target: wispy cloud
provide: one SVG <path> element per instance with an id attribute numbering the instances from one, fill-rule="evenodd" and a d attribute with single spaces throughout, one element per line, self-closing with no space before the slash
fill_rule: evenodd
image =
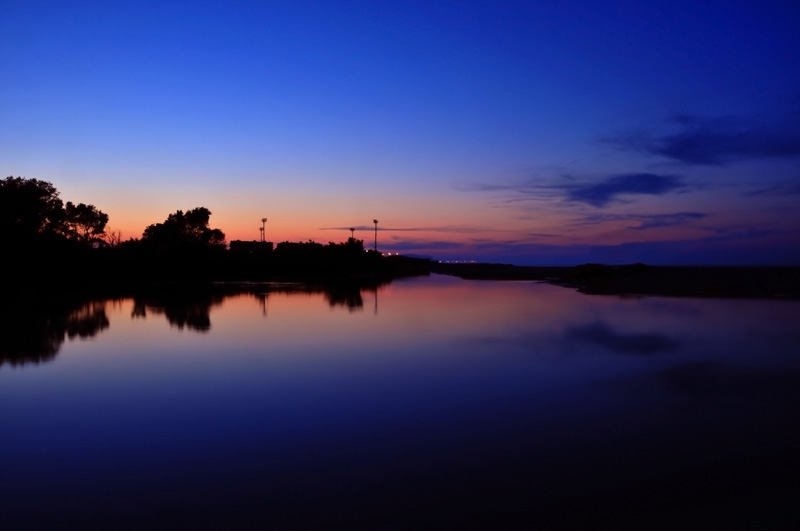
<path id="1" fill-rule="evenodd" d="M 537 239 L 545 239 L 556 238 L 560 236 L 556 234 L 544 233 L 529 233 L 526 235 L 530 238 Z"/>
<path id="2" fill-rule="evenodd" d="M 393 252 L 429 252 L 437 254 L 446 253 L 455 250 L 460 250 L 464 248 L 464 243 L 439 240 L 411 239 L 393 239 L 387 244 Z"/>
<path id="3" fill-rule="evenodd" d="M 682 163 L 694 165 L 723 165 L 731 161 L 747 159 L 780 158 L 787 159 L 800 158 L 800 112 L 785 113 L 780 120 L 775 120 L 771 123 L 760 123 L 750 118 L 725 117 L 707 118 L 685 114 L 676 115 L 666 122 L 675 130 L 662 134 L 647 132 L 628 132 L 605 137 L 601 141 L 617 148 L 665 157 Z"/>
<path id="4" fill-rule="evenodd" d="M 456 191 L 487 193 L 500 192 L 506 196 L 504 200 L 507 203 L 511 203 L 523 201 L 540 200 L 549 201 L 562 199 L 564 195 L 562 185 L 558 184 L 547 184 L 537 179 L 532 179 L 519 182 L 495 183 L 476 182 L 470 183 L 462 183 L 455 186 Z M 573 179 L 567 176 L 566 179 Z"/>
<path id="5" fill-rule="evenodd" d="M 485 184 L 481 183 L 460 186 L 460 190 L 484 192 L 505 191 L 514 194 L 506 202 L 515 202 L 539 199 L 544 200 L 559 199 L 563 201 L 584 203 L 598 208 L 603 207 L 627 195 L 662 195 L 685 187 L 680 177 L 672 175 L 662 175 L 650 173 L 611 174 L 602 179 L 581 182 L 580 178 L 568 175 L 561 178 L 568 182 L 552 183 L 533 182 L 510 184 Z"/>
<path id="6" fill-rule="evenodd" d="M 765 228 L 761 228 L 738 225 L 736 226 L 721 226 L 713 229 L 713 235 L 706 239 L 709 242 L 721 242 L 747 240 L 762 239 L 770 237 L 782 237 L 791 238 L 793 232 Z"/>
<path id="7" fill-rule="evenodd" d="M 476 238 L 456 242 L 442 239 L 412 238 L 393 236 L 385 243 L 386 249 L 396 252 L 424 255 L 443 260 L 487 260 L 492 262 L 539 265 L 566 265 L 593 262 L 614 264 L 640 262 L 655 264 L 694 264 L 703 265 L 726 264 L 759 264 L 763 265 L 796 264 L 800 259 L 800 246 L 794 244 L 779 248 L 771 247 L 767 240 L 779 237 L 797 243 L 797 233 L 789 231 L 758 230 L 741 227 L 708 228 L 712 235 L 696 239 L 684 240 L 646 240 L 609 245 L 595 244 L 546 243 L 533 238 L 526 237 L 492 240 Z"/>
<path id="8" fill-rule="evenodd" d="M 764 188 L 760 188 L 746 193 L 747 196 L 767 196 L 790 195 L 796 195 L 800 194 L 800 183 L 792 183 L 790 184 L 780 184 Z"/>
<path id="9" fill-rule="evenodd" d="M 644 230 L 663 227 L 682 225 L 692 221 L 705 218 L 708 214 L 695 212 L 683 212 L 685 213 L 667 214 L 641 216 L 641 225 L 628 227 L 628 229 L 637 230 Z"/>
<path id="10" fill-rule="evenodd" d="M 698 212 L 677 212 L 679 213 L 657 214 L 599 214 L 587 216 L 580 221 L 580 224 L 593 224 L 612 221 L 630 221 L 638 224 L 625 227 L 631 230 L 646 230 L 650 229 L 682 225 L 701 219 L 706 218 L 709 214 Z"/>
<path id="11" fill-rule="evenodd" d="M 438 226 L 416 227 L 383 227 L 378 223 L 378 232 L 433 232 L 463 234 L 470 234 L 482 232 L 493 232 L 498 230 L 496 228 L 472 226 Z M 352 228 L 356 231 L 375 231 L 375 225 L 360 225 L 362 226 L 344 227 L 325 227 L 317 229 L 324 231 L 348 231 Z"/>

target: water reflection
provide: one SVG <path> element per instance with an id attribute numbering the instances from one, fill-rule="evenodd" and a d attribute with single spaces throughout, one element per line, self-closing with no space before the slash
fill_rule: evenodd
<path id="1" fill-rule="evenodd" d="M 666 368 L 653 374 L 653 383 L 667 390 L 680 398 L 682 404 L 688 407 L 743 407 L 756 406 L 761 408 L 764 403 L 781 404 L 784 410 L 795 411 L 800 404 L 800 370 L 789 367 L 778 368 L 743 366 L 730 363 L 700 361 L 684 363 Z M 775 412 L 762 411 L 762 415 Z"/>
<path id="2" fill-rule="evenodd" d="M 73 296 L 51 299 L 39 297 L 7 302 L 0 315 L 3 325 L 0 329 L 0 365 L 21 366 L 28 364 L 38 364 L 53 360 L 66 340 L 90 338 L 111 327 L 106 306 L 112 302 L 120 304 L 129 299 L 88 300 Z M 207 334 L 212 328 L 211 310 L 220 307 L 230 298 L 251 297 L 258 301 L 263 317 L 267 317 L 267 304 L 270 296 L 276 294 L 301 294 L 313 296 L 321 295 L 331 308 L 342 308 L 354 313 L 364 308 L 363 292 L 374 293 L 377 309 L 377 286 L 360 287 L 355 285 L 313 286 L 298 284 L 260 284 L 247 286 L 218 286 L 214 289 L 176 290 L 152 291 L 135 295 L 130 315 L 132 319 L 144 319 L 163 316 L 173 328 Z"/>
<path id="3" fill-rule="evenodd" d="M 351 312 L 363 309 L 364 304 L 362 296 L 361 290 L 345 286 L 343 287 L 333 288 L 325 292 L 326 299 L 331 307 L 341 306 L 346 308 Z"/>
<path id="4" fill-rule="evenodd" d="M 669 352 L 676 350 L 681 342 L 662 333 L 653 332 L 649 333 L 630 333 L 618 332 L 606 323 L 602 322 L 596 322 L 584 326 L 568 329 L 566 333 L 568 340 L 583 342 L 595 345 L 609 351 L 623 354 L 646 355 Z"/>
<path id="5" fill-rule="evenodd" d="M 226 295 L 211 293 L 160 293 L 133 297 L 133 308 L 131 318 L 145 318 L 149 315 L 164 315 L 170 325 L 180 330 L 186 327 L 190 330 L 197 332 L 206 332 L 210 330 L 211 326 L 210 312 L 212 307 L 221 305 L 225 299 Z"/>
<path id="6" fill-rule="evenodd" d="M 460 528 L 505 529 L 610 528 L 614 529 L 763 528 L 764 514 L 785 528 L 798 528 L 796 505 L 800 447 L 800 337 L 796 331 L 797 302 L 595 297 L 548 285 L 465 281 L 439 277 L 396 282 L 380 289 L 380 314 L 364 310 L 379 293 L 361 288 L 328 290 L 296 285 L 231 288 L 184 298 L 160 293 L 112 302 L 70 306 L 56 321 L 82 323 L 71 328 L 61 324 L 61 357 L 32 371 L 0 371 L 0 471 L 0 519 L 19 528 L 144 529 L 375 529 Z M 41 310 L 29 332 L 43 331 L 53 312 Z M 92 341 L 66 341 L 74 335 L 96 333 Z"/>
<path id="7" fill-rule="evenodd" d="M 10 306 L 5 306 L 0 317 L 3 325 L 0 329 L 0 365 L 21 366 L 27 364 L 38 364 L 54 359 L 65 339 L 90 338 L 109 327 L 109 320 L 106 313 L 106 301 L 91 301 L 67 300 L 39 302 L 40 301 L 18 301 Z"/>

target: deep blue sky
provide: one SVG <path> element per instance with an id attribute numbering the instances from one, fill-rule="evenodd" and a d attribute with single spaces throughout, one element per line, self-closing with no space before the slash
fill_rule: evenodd
<path id="1" fill-rule="evenodd" d="M 257 239 L 261 217 L 268 217 L 267 236 L 273 240 L 342 241 L 354 226 L 364 239 L 374 217 L 380 219 L 380 248 L 450 259 L 498 260 L 519 263 L 643 262 L 658 263 L 800 263 L 800 2 L 291 2 L 6 2 L 0 22 L 0 124 L 0 164 L 5 174 L 52 181 L 65 200 L 92 203 L 109 214 L 111 226 L 131 238 L 175 210 L 206 206 L 213 212 L 212 223 L 234 239 Z"/>

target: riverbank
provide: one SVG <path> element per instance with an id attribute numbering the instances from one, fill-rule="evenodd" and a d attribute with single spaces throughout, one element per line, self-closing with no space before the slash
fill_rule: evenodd
<path id="1" fill-rule="evenodd" d="M 451 275 L 467 279 L 496 280 L 538 280 L 573 288 L 588 294 L 639 295 L 651 295 L 689 297 L 754 298 L 800 300 L 800 266 L 771 266 L 767 267 L 749 266 L 651 266 L 643 264 L 617 265 L 588 264 L 571 267 L 516 266 L 504 264 L 455 264 L 439 263 L 432 266 L 432 272 Z"/>
<path id="2" fill-rule="evenodd" d="M 252 255 L 222 252 L 170 253 L 135 253 L 100 250 L 65 255 L 43 252 L 13 255 L 6 263 L 12 273 L 1 288 L 6 297 L 83 296 L 116 297 L 148 292 L 188 292 L 213 290 L 217 292 L 256 285 L 295 284 L 317 287 L 375 288 L 399 278 L 430 274 L 430 261 L 396 256 L 384 257 L 374 252 L 361 252 L 354 256 Z"/>
<path id="3" fill-rule="evenodd" d="M 337 253 L 319 246 L 310 248 L 314 252 L 269 253 L 262 255 L 225 252 L 197 252 L 193 253 L 94 251 L 65 255 L 43 252 L 12 256 L 8 264 L 13 273 L 4 287 L 5 295 L 22 295 L 71 292 L 89 295 L 117 296 L 144 291 L 183 291 L 218 283 L 287 282 L 318 286 L 376 287 L 399 278 L 435 273 L 476 280 L 529 280 L 546 282 L 575 289 L 588 294 L 780 299 L 800 300 L 800 266 L 652 266 L 639 263 L 624 265 L 587 264 L 576 266 L 521 266 L 491 263 L 445 263 L 424 259 L 396 256 L 382 256 L 375 252 Z"/>

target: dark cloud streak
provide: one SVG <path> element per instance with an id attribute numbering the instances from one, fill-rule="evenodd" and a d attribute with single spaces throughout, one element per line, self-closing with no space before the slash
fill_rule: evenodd
<path id="1" fill-rule="evenodd" d="M 800 157 L 800 112 L 786 113 L 778 123 L 761 124 L 749 119 L 728 117 L 706 118 L 684 114 L 674 116 L 669 122 L 678 128 L 677 132 L 662 134 L 642 133 L 625 133 L 603 138 L 602 142 L 621 149 L 665 157 L 685 164 L 721 166 L 735 160 L 772 158 L 791 159 Z"/>
<path id="2" fill-rule="evenodd" d="M 800 183 L 796 184 L 777 185 L 769 187 L 751 191 L 745 194 L 747 196 L 771 196 L 794 195 L 800 194 Z"/>
<path id="3" fill-rule="evenodd" d="M 580 185 L 564 185 L 568 200 L 585 203 L 598 207 L 603 207 L 621 195 L 662 195 L 684 186 L 678 177 L 667 175 L 660 175 L 648 173 L 638 173 L 634 174 L 625 174 L 608 177 L 605 181 L 597 183 Z"/>
<path id="4" fill-rule="evenodd" d="M 685 224 L 693 220 L 706 218 L 708 214 L 695 212 L 682 212 L 684 213 L 667 214 L 643 216 L 641 225 L 634 227 L 626 227 L 632 230 L 642 230 L 679 225 Z"/>
<path id="5" fill-rule="evenodd" d="M 581 225 L 585 224 L 594 225 L 599 223 L 619 221 L 629 221 L 638 222 L 640 225 L 629 226 L 625 228 L 632 230 L 643 230 L 681 225 L 686 224 L 695 220 L 706 218 L 709 214 L 698 212 L 677 212 L 679 213 L 657 214 L 650 215 L 646 214 L 601 214 L 584 217 L 580 222 Z"/>
<path id="6" fill-rule="evenodd" d="M 562 176 L 570 182 L 555 184 L 542 184 L 538 182 L 509 184 L 484 184 L 480 183 L 462 186 L 461 190 L 468 191 L 489 192 L 504 191 L 515 193 L 514 197 L 508 198 L 505 202 L 512 203 L 536 199 L 545 200 L 561 199 L 570 202 L 584 203 L 599 208 L 604 207 L 624 195 L 662 195 L 686 187 L 678 176 L 647 173 L 631 173 L 606 176 L 603 180 L 583 183 L 573 176 Z"/>
<path id="7" fill-rule="evenodd" d="M 381 227 L 379 223 L 378 228 L 378 232 L 437 232 L 461 234 L 471 234 L 479 232 L 495 232 L 497 229 L 485 227 L 475 227 L 465 226 L 461 227 L 455 226 L 411 227 Z M 351 227 L 356 231 L 375 231 L 375 226 L 363 226 L 343 227 L 325 227 L 317 229 L 324 231 L 349 231 Z"/>

